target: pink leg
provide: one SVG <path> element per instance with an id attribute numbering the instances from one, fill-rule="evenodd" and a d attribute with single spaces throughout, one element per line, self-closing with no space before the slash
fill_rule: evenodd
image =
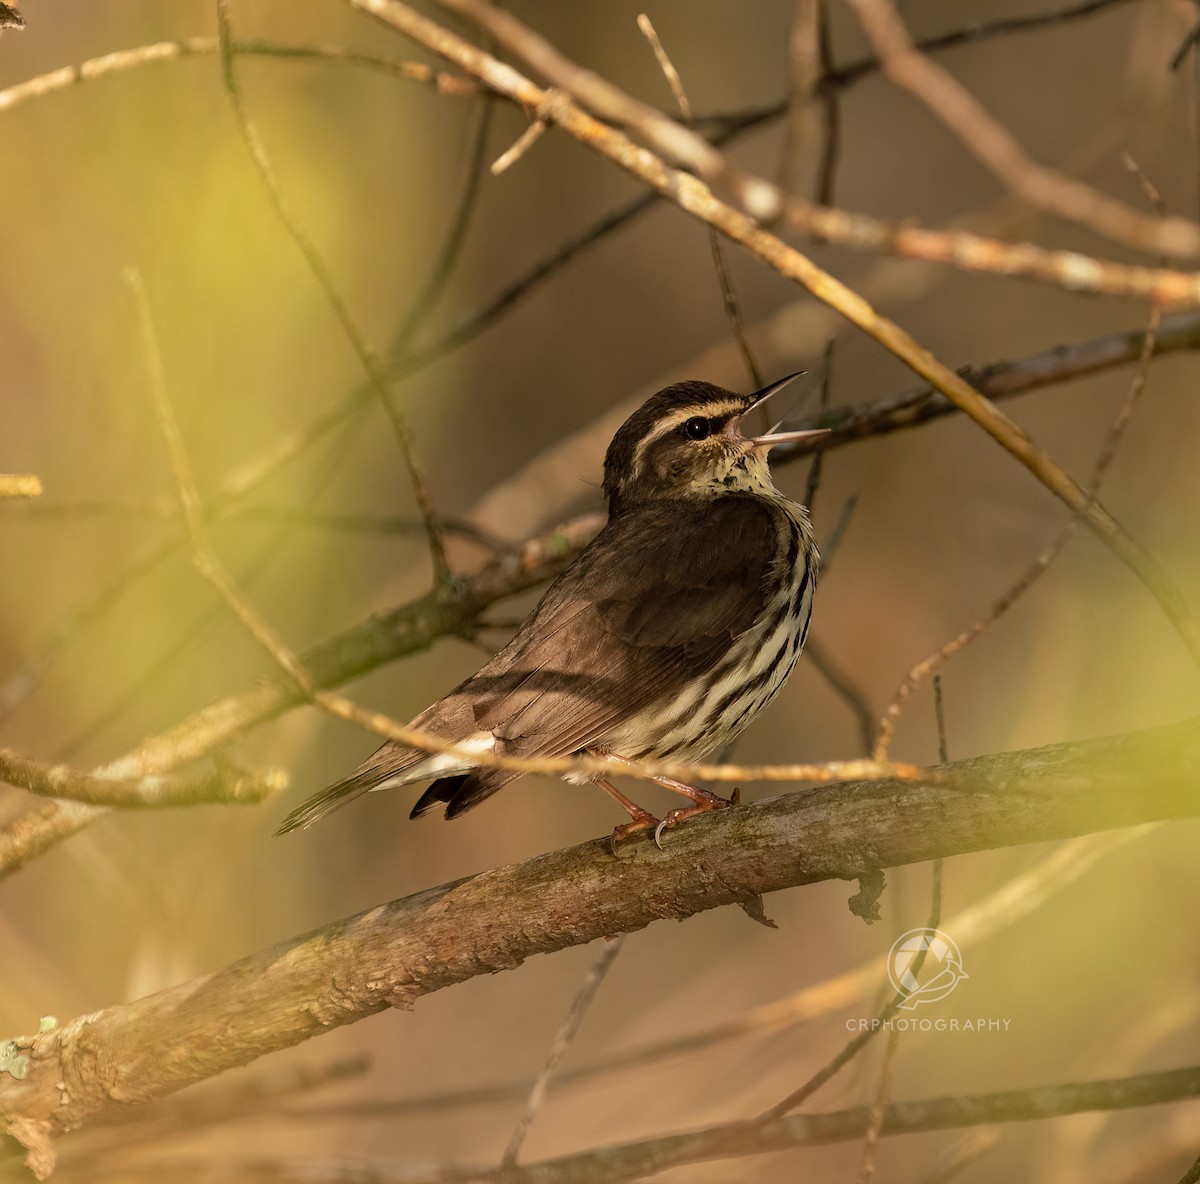
<path id="1" fill-rule="evenodd" d="M 655 827 L 654 838 L 656 844 L 661 849 L 661 836 L 663 831 L 692 816 L 713 810 L 727 808 L 740 803 L 740 790 L 735 788 L 730 798 L 726 799 L 709 791 L 690 786 L 671 778 L 655 776 L 650 779 L 662 787 L 690 798 L 694 805 L 670 811 Z M 636 763 L 610 753 L 605 755 L 612 760 L 636 769 Z"/>
<path id="2" fill-rule="evenodd" d="M 631 818 L 631 822 L 616 826 L 609 841 L 615 856 L 619 842 L 632 834 L 652 827 L 657 829 L 660 824 L 658 819 L 635 803 L 606 779 L 600 778 L 596 783 L 625 809 Z"/>

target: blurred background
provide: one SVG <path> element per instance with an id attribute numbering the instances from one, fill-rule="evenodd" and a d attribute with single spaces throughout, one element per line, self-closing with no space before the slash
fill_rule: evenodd
<path id="1" fill-rule="evenodd" d="M 169 385 L 203 493 L 339 403 L 363 378 L 355 356 L 246 155 L 213 52 L 138 67 L 0 110 L 0 471 L 39 473 L 47 490 L 41 504 L 0 506 L 0 745 L 89 769 L 274 670 L 181 553 L 143 563 L 171 530 L 175 491 L 150 399 L 125 267 L 141 269 L 158 327 Z M 231 757 L 288 769 L 292 788 L 267 804 L 114 815 L 61 845 L 2 884 L 0 1033 L 30 1032 L 47 1012 L 64 1019 L 203 974 L 272 942 L 438 883 L 604 834 L 620 820 L 603 793 L 529 776 L 454 824 L 407 821 L 413 792 L 373 795 L 307 833 L 272 838 L 283 813 L 371 752 L 372 738 L 305 708 L 240 738 Z M 238 75 L 283 187 L 368 338 L 383 352 L 419 307 L 412 347 L 427 348 L 639 189 L 608 163 L 551 133 L 500 178 L 486 168 L 527 126 L 519 111 L 451 95 L 358 64 L 239 56 Z M 705 228 L 662 204 L 572 258 L 482 333 L 399 383 L 439 511 L 513 541 L 599 503 L 600 458 L 612 428 L 648 392 L 685 376 L 751 389 L 723 311 Z M 1183 821 L 1114 843 L 1028 912 L 964 948 L 966 979 L 937 1015 L 1011 1020 L 1003 1031 L 910 1034 L 899 1041 L 891 1093 L 902 1100 L 1106 1077 L 1194 1063 L 1200 1055 L 1197 824 Z M 1064 508 L 979 430 L 958 417 L 829 453 L 812 513 L 826 540 L 852 497 L 856 507 L 817 600 L 812 634 L 880 714 L 908 667 L 982 614 L 1065 522 Z M 370 1056 L 367 1070 L 295 1102 L 331 1105 L 321 1118 L 244 1120 L 147 1146 L 146 1154 L 378 1156 L 406 1163 L 495 1162 L 519 1113 L 521 1095 L 362 1118 L 340 1103 L 413 1099 L 531 1081 L 597 950 L 586 947 L 468 983 L 329 1035 L 204 1088 Z M 1200 705 L 1195 669 L 1155 604 L 1102 546 L 1082 533 L 1032 592 L 944 671 L 948 740 L 952 758 L 1145 727 L 1186 717 Z M 1128 151 L 1178 215 L 1197 216 L 1199 172 L 1193 67 L 1167 68 L 1197 14 L 1184 0 L 1140 0 L 1077 20 L 963 46 L 938 56 L 1038 159 L 1142 207 L 1145 196 L 1120 157 Z M 393 431 L 370 402 L 259 487 L 215 532 L 219 551 L 281 634 L 298 649 L 426 591 L 432 573 Z M 830 883 L 768 898 L 771 932 L 730 908 L 631 935 L 568 1054 L 567 1069 L 726 1021 L 877 957 L 929 912 L 929 866 L 889 871 L 881 922 L 868 928 L 846 908 L 853 885 Z M 847 1021 L 873 1013 L 879 979 L 857 1003 L 815 1021 L 586 1081 L 554 1094 L 530 1132 L 527 1159 L 753 1114 L 801 1083 L 844 1044 Z M 574 58 L 669 111 L 673 100 L 634 18 L 648 11 L 699 113 L 743 111 L 784 97 L 794 3 L 520 3 L 511 8 Z M 834 197 L 847 208 L 1126 258 L 1122 250 L 1021 209 L 917 103 L 875 74 L 839 92 L 841 135 Z M 1016 358 L 1146 324 L 1145 306 L 819 246 L 813 255 L 953 366 Z M 1161 357 L 1105 487 L 1104 501 L 1197 603 L 1200 408 L 1194 355 Z M 963 1179 L 1174 1180 L 1196 1156 L 1194 1105 L 1009 1126 Z M 768 377 L 804 367 L 813 374 L 797 413 L 813 410 L 830 339 L 832 405 L 885 397 L 916 383 L 898 362 L 778 276 L 731 250 L 729 266 L 757 358 Z M 25 31 L 0 36 L 0 87 L 122 48 L 216 32 L 208 2 L 28 0 Z M 852 757 L 864 748 L 854 716 L 808 662 L 742 741 L 737 756 L 755 762 Z M 1024 396 L 1006 408 L 1074 476 L 1086 477 L 1133 375 L 1126 367 Z M 240 0 L 231 9 L 237 38 L 344 46 L 417 61 L 422 53 L 341 4 L 276 5 Z M 383 667 L 349 688 L 358 701 L 406 719 L 477 666 L 503 628 Z M 847 1179 L 860 1160 L 855 1143 L 677 1170 L 670 1180 Z M 1044 845 L 959 857 L 947 864 L 943 925 L 1050 855 Z M 1039 9 L 1030 1 L 908 0 L 903 13 L 917 37 Z M 922 1181 L 961 1136 L 949 1132 L 884 1140 L 878 1178 Z M 873 1097 L 881 1047 L 865 1055 L 808 1104 L 829 1110 Z M 902 760 L 937 758 L 929 688 L 906 711 L 892 751 Z M 436 300 L 424 295 L 478 157 L 485 163 L 454 264 Z M 776 119 L 729 149 L 744 168 L 775 176 L 784 136 Z M 851 13 L 836 0 L 829 11 L 835 63 L 868 53 Z M 486 561 L 485 547 L 454 539 L 450 559 L 466 575 Z M 0 823 L 37 804 L 20 790 L 1 788 Z M 78 1171 L 100 1161 L 105 1135 L 79 1137 Z M 778 484 L 801 498 L 806 470 L 778 468 Z M 525 596 L 491 611 L 502 625 L 533 603 Z M 814 143 L 801 155 L 801 189 L 813 185 Z"/>

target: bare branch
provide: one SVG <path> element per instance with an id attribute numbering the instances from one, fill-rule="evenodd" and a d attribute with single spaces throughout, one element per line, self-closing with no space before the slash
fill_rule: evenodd
<path id="1" fill-rule="evenodd" d="M 875 1173 L 878 1143 L 887 1111 L 887 1100 L 890 1094 L 892 1074 L 900 1030 L 894 1027 L 889 1031 L 875 1098 L 871 1108 L 869 1121 L 864 1136 L 863 1155 L 856 1184 L 869 1184 Z"/>
<path id="2" fill-rule="evenodd" d="M 805 649 L 805 655 L 837 697 L 846 704 L 854 718 L 858 731 L 862 752 L 870 752 L 873 747 L 876 728 L 876 718 L 862 689 L 828 652 L 820 638 L 814 635 L 809 637 Z"/>
<path id="3" fill-rule="evenodd" d="M 716 200 L 709 187 L 731 191 L 734 204 L 725 208 L 757 223 L 772 222 L 784 215 L 791 226 L 822 239 L 980 270 L 1047 280 L 1070 289 L 1137 295 L 1161 303 L 1200 302 L 1200 276 L 1156 269 L 1129 267 L 1068 252 L 1051 252 L 1026 244 L 1007 244 L 959 232 L 930 231 L 907 224 L 897 228 L 865 215 L 786 199 L 774 183 L 735 168 L 711 142 L 570 60 L 515 17 L 481 0 L 442 0 L 443 5 L 475 21 L 559 90 L 578 102 L 548 100 L 548 93 L 508 66 L 472 47 L 464 55 L 462 39 L 416 14 L 399 0 L 348 0 L 353 5 L 402 30 L 508 98 L 553 119 L 582 143 L 612 158 L 693 215 L 704 217 L 700 209 Z M 590 117 L 588 111 L 630 129 L 658 153 L 638 157 L 638 147 L 615 129 Z M 688 169 L 678 184 L 666 183 L 674 170 L 669 161 Z M 725 225 L 714 223 L 725 234 L 748 245 Z"/>
<path id="4" fill-rule="evenodd" d="M 282 523 L 317 530 L 354 534 L 409 537 L 424 532 L 424 525 L 419 517 L 317 510 L 298 505 L 247 504 L 230 510 L 226 516 L 228 521 Z M 40 500 L 22 504 L 15 512 L 26 518 L 66 520 L 103 519 L 182 522 L 179 507 L 163 499 L 103 499 L 97 498 L 66 501 Z M 504 545 L 501 539 L 463 518 L 442 518 L 439 523 L 444 534 L 457 536 L 494 553 Z"/>
<path id="5" fill-rule="evenodd" d="M 926 678 L 988 629 L 1018 601 L 1041 577 L 1063 551 L 1074 535 L 1082 517 L 1082 510 L 1077 510 L 1055 538 L 1042 550 L 1009 588 L 977 620 L 911 667 L 902 680 L 879 723 L 872 752 L 876 759 L 885 759 L 905 704 Z M 1150 320 L 1143 338 L 1136 371 L 1092 470 L 1087 495 L 1087 505 L 1094 505 L 1101 486 L 1127 428 L 1133 412 L 1143 393 L 1162 320 L 1161 310 L 1157 305 L 1152 308 Z M 939 726 L 941 721 L 939 692 Z"/>
<path id="6" fill-rule="evenodd" d="M 763 376 L 747 339 L 740 302 L 733 286 L 719 236 L 714 228 L 708 227 L 710 250 L 722 297 L 723 308 L 736 344 L 746 367 L 753 389 L 761 389 L 764 385 Z M 638 27 L 649 43 L 661 70 L 674 96 L 682 118 L 687 126 L 693 126 L 694 114 L 680 75 L 659 37 L 648 15 L 642 12 L 637 19 Z"/>
<path id="7" fill-rule="evenodd" d="M 76 85 L 151 64 L 195 56 L 213 55 L 219 52 L 219 38 L 200 36 L 173 41 L 160 42 L 111 53 L 70 66 L 66 66 L 0 90 L 0 112 Z M 299 61 L 317 61 L 351 64 L 377 70 L 428 86 L 441 94 L 475 96 L 484 92 L 475 81 L 433 69 L 425 63 L 386 58 L 337 46 L 291 45 L 253 40 L 233 42 L 236 54 Z"/>
<path id="8" fill-rule="evenodd" d="M 625 935 L 621 934 L 605 941 L 577 994 L 567 1016 L 556 1035 L 545 1063 L 534 1084 L 501 1161 L 502 1166 L 514 1166 L 530 1125 L 543 1104 L 551 1079 L 591 1005 L 598 991 L 622 948 Z"/>
<path id="9" fill-rule="evenodd" d="M 647 841 L 634 844 L 616 860 L 604 839 L 431 889 L 249 956 L 214 974 L 13 1042 L 14 1053 L 29 1059 L 23 1080 L 0 1075 L 0 1107 L 10 1132 L 31 1149 L 31 1165 L 44 1174 L 52 1164 L 51 1136 L 89 1124 L 280 1048 L 392 1007 L 409 1008 L 423 995 L 480 974 L 514 967 L 529 957 L 739 901 L 747 896 L 961 852 L 1035 841 L 1166 818 L 1200 815 L 1200 786 L 1193 773 L 1200 756 L 1200 718 L 1152 731 L 978 758 L 945 767 L 956 787 L 888 781 L 823 787 L 713 814 L 679 826 L 666 853 Z M 166 1045 L 182 1054 L 163 1058 Z"/>
<path id="10" fill-rule="evenodd" d="M 443 240 L 427 277 L 413 294 L 407 311 L 389 344 L 388 358 L 393 374 L 406 372 L 413 352 L 413 342 L 418 332 L 434 311 L 461 255 L 482 189 L 487 143 L 492 123 L 493 104 L 489 100 L 495 96 L 482 89 L 479 94 L 484 101 L 480 104 L 459 196 Z"/>
<path id="11" fill-rule="evenodd" d="M 619 1184 L 685 1164 L 844 1142 L 862 1137 L 872 1117 L 867 1107 L 783 1118 L 762 1132 L 751 1132 L 741 1123 L 595 1149 L 525 1167 L 505 1169 L 469 1168 L 420 1169 L 409 1165 L 394 1167 L 373 1162 L 320 1163 L 315 1169 L 310 1160 L 265 1160 L 159 1159 L 147 1164 L 121 1164 L 110 1170 L 99 1164 L 82 1177 L 89 1184 L 122 1184 L 139 1178 L 183 1184 L 216 1177 L 252 1184 L 338 1184 Z M 1130 1109 L 1200 1097 L 1200 1065 L 1119 1079 L 1059 1084 L 991 1094 L 946 1097 L 892 1104 L 883 1111 L 882 1135 L 892 1135 L 1044 1119 L 1094 1111 Z M 962 1162 L 951 1164 L 925 1184 L 951 1179 Z M 988 1145 L 975 1142 L 975 1155 Z"/>
<path id="12" fill-rule="evenodd" d="M 539 119 L 534 119 L 513 144 L 492 163 L 489 170 L 493 176 L 500 176 L 520 160 L 537 142 L 547 129 L 546 123 Z"/>
<path id="13" fill-rule="evenodd" d="M 819 1090 L 853 1059 L 881 1032 L 889 1029 L 891 1020 L 912 992 L 901 986 L 879 1009 L 872 1023 L 853 1036 L 833 1058 L 800 1086 L 754 1119 L 753 1125 L 762 1127 L 798 1108 Z M 935 930 L 940 923 L 942 900 L 942 857 L 933 860 L 931 903 L 927 929 Z M 925 960 L 927 949 L 920 949 L 914 958 L 910 970 L 911 978 L 916 979 Z M 882 875 L 878 883 L 882 889 Z"/>
<path id="14" fill-rule="evenodd" d="M 797 192 L 802 152 L 814 141 L 813 100 L 824 79 L 821 45 L 824 16 L 821 0 L 796 0 L 788 43 L 787 114 L 783 143 L 777 174 L 777 183 L 786 201 Z M 832 96 L 832 89 L 825 97 L 827 102 Z"/>
<path id="15" fill-rule="evenodd" d="M 1049 385 L 1098 373 L 1118 365 L 1139 362 L 1149 336 L 1145 330 L 1134 330 L 1054 349 L 1019 360 L 966 368 L 962 373 L 975 388 L 996 402 Z M 872 437 L 913 426 L 956 411 L 955 405 L 931 386 L 924 386 L 870 403 L 842 406 L 802 421 L 802 425 L 827 427 L 831 434 L 822 441 L 822 451 L 832 449 L 858 438 Z M 1155 357 L 1180 350 L 1200 351 L 1200 314 L 1185 313 L 1163 318 L 1157 335 L 1151 342 Z M 789 459 L 798 453 L 783 446 L 773 452 L 773 463 Z"/>
<path id="16" fill-rule="evenodd" d="M 282 791 L 288 784 L 287 774 L 281 769 L 239 770 L 226 763 L 218 763 L 209 771 L 186 775 L 150 775 L 128 781 L 74 771 L 63 764 L 49 765 L 17 754 L 7 749 L 0 749 L 0 780 L 38 795 L 94 805 L 127 808 L 157 808 L 187 806 L 206 803 L 255 804 Z"/>
<path id="17" fill-rule="evenodd" d="M 1153 254 L 1193 258 L 1200 254 L 1200 225 L 1180 217 L 1161 218 L 1145 215 L 1081 182 L 1066 177 L 1031 160 L 1010 133 L 991 116 L 950 73 L 917 50 L 892 0 L 848 0 L 877 52 L 886 76 L 921 100 L 957 137 L 962 145 L 1014 192 L 1032 205 L 1089 228 L 1102 235 Z"/>
<path id="18" fill-rule="evenodd" d="M 305 260 L 356 355 L 390 422 L 408 468 L 418 507 L 425 524 L 436 581 L 443 586 L 450 578 L 443 541 L 426 475 L 417 453 L 408 422 L 395 404 L 386 368 L 367 341 L 342 295 L 326 262 L 286 198 L 256 126 L 250 118 L 236 72 L 236 56 L 229 23 L 227 0 L 217 0 L 217 9 L 223 79 L 242 138 L 267 189 L 276 212 Z"/>

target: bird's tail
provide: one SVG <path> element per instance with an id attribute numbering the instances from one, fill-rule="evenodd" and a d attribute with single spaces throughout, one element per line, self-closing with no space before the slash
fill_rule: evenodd
<path id="1" fill-rule="evenodd" d="M 379 749 L 350 775 L 317 793 L 287 815 L 277 830 L 277 835 L 308 827 L 322 818 L 365 793 L 388 786 L 400 785 L 425 779 L 433 773 L 424 769 L 429 754 L 388 742 Z"/>
<path id="2" fill-rule="evenodd" d="M 346 804 L 374 787 L 375 780 L 365 772 L 359 771 L 317 793 L 287 815 L 275 833 L 280 835 L 308 827 L 328 814 Z"/>

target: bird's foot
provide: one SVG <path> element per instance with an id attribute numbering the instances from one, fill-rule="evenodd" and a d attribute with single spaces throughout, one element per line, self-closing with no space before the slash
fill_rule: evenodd
<path id="1" fill-rule="evenodd" d="M 610 847 L 614 856 L 619 854 L 619 846 L 631 837 L 644 831 L 656 828 L 661 825 L 660 820 L 648 812 L 639 809 L 637 814 L 631 813 L 631 821 L 615 827 L 610 838 Z"/>
<path id="2" fill-rule="evenodd" d="M 703 790 L 695 790 L 694 805 L 675 809 L 667 813 L 655 827 L 653 838 L 657 847 L 662 850 L 662 833 L 672 828 L 681 821 L 697 815 L 719 809 L 725 809 L 740 804 L 740 789 L 735 787 L 729 799 L 727 799 Z"/>

